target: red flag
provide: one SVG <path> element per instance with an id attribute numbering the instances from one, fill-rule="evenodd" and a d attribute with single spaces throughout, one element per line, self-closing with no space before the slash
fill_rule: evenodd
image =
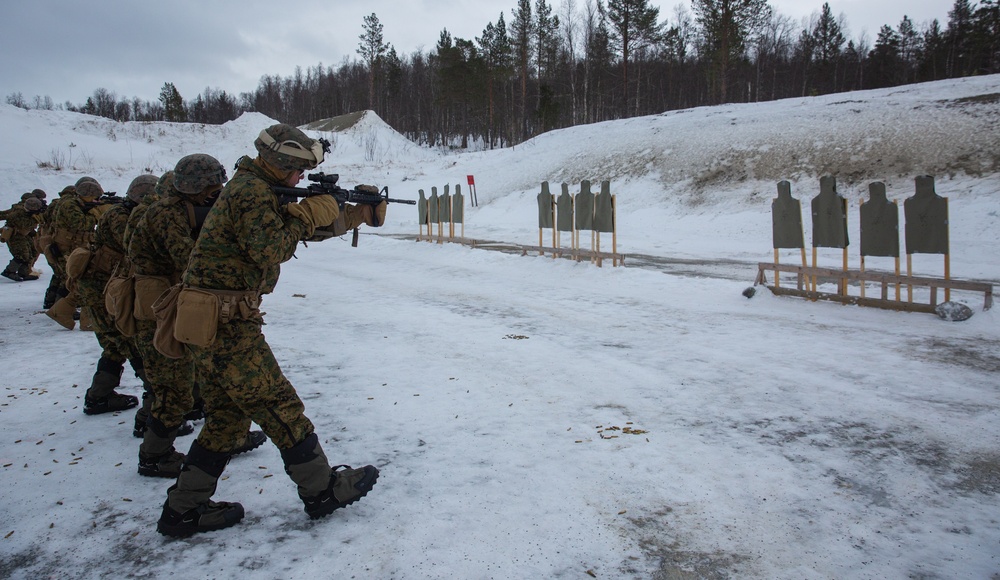
<path id="1" fill-rule="evenodd" d="M 468 175 L 467 177 L 468 185 L 471 186 L 475 185 L 474 180 L 474 176 L 472 175 Z"/>

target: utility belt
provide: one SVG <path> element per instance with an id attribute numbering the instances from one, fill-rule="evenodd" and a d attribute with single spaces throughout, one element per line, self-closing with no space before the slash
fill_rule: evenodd
<path id="1" fill-rule="evenodd" d="M 77 232 L 65 229 L 56 229 L 52 236 L 52 243 L 56 244 L 61 254 L 67 256 L 76 248 L 89 246 L 93 238 L 93 232 Z"/>
<path id="2" fill-rule="evenodd" d="M 209 289 L 204 289 L 193 287 L 186 287 L 181 291 L 180 300 L 184 297 L 186 292 L 190 295 L 197 293 L 214 295 L 218 301 L 218 321 L 225 324 L 232 320 L 249 320 L 262 318 L 259 308 L 261 296 L 257 290 L 232 291 Z"/>
<path id="3" fill-rule="evenodd" d="M 257 290 L 233 291 L 206 289 L 175 284 L 152 306 L 158 323 L 153 345 L 165 356 L 177 358 L 183 355 L 183 344 L 199 347 L 208 347 L 215 341 L 219 323 L 226 324 L 234 320 L 263 320 L 259 309 L 260 294 Z"/>

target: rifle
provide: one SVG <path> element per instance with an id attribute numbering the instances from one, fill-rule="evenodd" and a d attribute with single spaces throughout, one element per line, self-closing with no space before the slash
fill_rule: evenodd
<path id="1" fill-rule="evenodd" d="M 111 204 L 116 204 L 123 203 L 127 198 L 117 196 L 117 192 L 105 192 L 105 194 L 95 200 L 88 202 L 82 202 L 85 211 L 101 206 Z"/>
<path id="2" fill-rule="evenodd" d="M 416 205 L 416 200 L 395 199 L 388 197 L 388 187 L 383 187 L 380 193 L 359 189 L 364 186 L 356 186 L 350 190 L 338 187 L 339 174 L 326 174 L 322 172 L 310 174 L 306 177 L 311 183 L 305 188 L 297 188 L 276 186 L 272 188 L 278 198 L 279 205 L 293 202 L 299 198 L 321 195 L 332 195 L 342 209 L 346 203 L 376 206 L 383 202 Z M 338 234 L 331 229 L 332 225 L 316 228 L 312 240 L 321 241 Z M 358 229 L 354 228 L 352 245 L 357 247 Z"/>

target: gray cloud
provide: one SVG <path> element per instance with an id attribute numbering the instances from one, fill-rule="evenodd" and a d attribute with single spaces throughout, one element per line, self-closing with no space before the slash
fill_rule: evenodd
<path id="1" fill-rule="evenodd" d="M 402 55 L 433 48 L 442 29 L 447 28 L 453 36 L 473 39 L 503 12 L 508 22 L 517 0 L 338 0 L 299 0 L 294 3 L 224 0 L 172 0 L 168 2 L 139 2 L 123 0 L 36 0 L 29 2 L 3 2 L 0 17 L 0 98 L 19 91 L 29 100 L 35 95 L 49 96 L 56 102 L 81 103 L 99 87 L 121 96 L 155 100 L 164 82 L 173 82 L 187 99 L 210 87 L 236 94 L 254 90 L 262 74 L 289 76 L 296 67 L 333 66 L 355 58 L 364 15 L 376 13 L 384 27 L 385 38 Z M 831 0 L 834 14 L 845 13 L 855 34 L 866 28 L 872 39 L 888 13 L 894 26 L 907 13 L 918 23 L 934 16 L 946 20 L 949 0 L 891 0 L 883 1 Z M 820 11 L 822 0 L 771 0 L 779 12 L 798 18 Z M 661 6 L 661 18 L 673 18 L 675 2 L 653 2 Z M 563 0 L 549 0 L 558 14 Z M 578 10 L 588 0 L 575 0 Z"/>

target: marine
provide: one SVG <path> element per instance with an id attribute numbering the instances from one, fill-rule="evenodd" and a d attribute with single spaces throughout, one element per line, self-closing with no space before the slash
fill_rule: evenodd
<path id="1" fill-rule="evenodd" d="M 349 226 L 383 223 L 374 214 L 384 216 L 385 206 L 361 208 L 346 204 L 342 210 L 331 195 L 319 195 L 281 206 L 272 186 L 294 187 L 308 170 L 320 165 L 329 146 L 288 125 L 278 124 L 262 130 L 255 142 L 257 158 L 241 157 L 237 169 L 208 214 L 179 284 L 164 299 L 172 299 L 177 318 L 172 335 L 185 337 L 197 369 L 207 413 L 204 426 L 187 453 L 177 482 L 169 488 L 156 529 L 163 535 L 179 537 L 233 526 L 244 518 L 244 507 L 237 502 L 217 502 L 212 499 L 233 447 L 252 422 L 257 423 L 280 452 L 285 467 L 310 518 L 321 518 L 366 496 L 378 480 L 379 470 L 370 464 L 357 469 L 342 465 L 331 467 L 303 403 L 280 368 L 262 332 L 261 296 L 274 290 L 282 263 L 291 258 L 299 241 L 310 238 L 317 227 L 330 226 L 343 210 Z"/>
<path id="2" fill-rule="evenodd" d="M 90 177 L 81 177 L 75 185 L 74 192 L 67 192 L 60 201 L 51 220 L 52 241 L 48 248 L 55 268 L 60 278 L 67 279 L 66 260 L 75 249 L 88 246 L 92 242 L 97 220 L 105 209 L 91 204 L 105 193 L 98 181 Z M 71 330 L 75 327 L 75 321 L 77 317 L 77 296 L 68 288 L 63 286 L 57 289 L 58 300 L 45 312 L 48 316 L 64 327 Z"/>
<path id="3" fill-rule="evenodd" d="M 136 344 L 145 362 L 152 403 L 139 451 L 138 473 L 143 476 L 174 478 L 179 474 L 184 457 L 173 445 L 183 425 L 185 417 L 193 408 L 195 376 L 192 360 L 186 353 L 179 358 L 167 358 L 153 347 L 156 326 L 152 305 L 168 288 L 179 281 L 201 227 L 203 217 L 227 179 L 225 170 L 215 157 L 204 154 L 192 154 L 184 157 L 176 163 L 171 180 L 160 187 L 158 199 L 146 207 L 128 234 L 128 257 L 134 269 L 135 281 Z M 228 448 L 231 453 L 241 453 L 260 446 L 266 439 L 262 433 L 244 428 L 241 439 Z"/>
<path id="4" fill-rule="evenodd" d="M 93 415 L 133 408 L 139 403 L 136 397 L 117 393 L 125 361 L 129 362 L 136 376 L 145 384 L 146 380 L 143 361 L 132 339 L 123 335 L 109 314 L 105 305 L 104 290 L 114 271 L 125 262 L 125 249 L 122 245 L 124 230 L 131 211 L 146 192 L 152 189 L 158 179 L 152 175 L 141 175 L 132 181 L 122 202 L 114 204 L 99 218 L 90 248 L 86 267 L 79 277 L 69 279 L 82 309 L 88 313 L 95 335 L 102 350 L 92 382 L 85 396 L 84 413 Z"/>
<path id="5" fill-rule="evenodd" d="M 33 241 L 38 223 L 36 217 L 44 211 L 45 204 L 34 195 L 29 193 L 21 201 L 7 210 L 0 212 L 0 219 L 7 221 L 0 236 L 7 245 L 12 257 L 9 263 L 0 275 L 16 282 L 38 280 L 38 275 L 32 271 L 31 267 L 37 255 L 34 250 Z"/>

